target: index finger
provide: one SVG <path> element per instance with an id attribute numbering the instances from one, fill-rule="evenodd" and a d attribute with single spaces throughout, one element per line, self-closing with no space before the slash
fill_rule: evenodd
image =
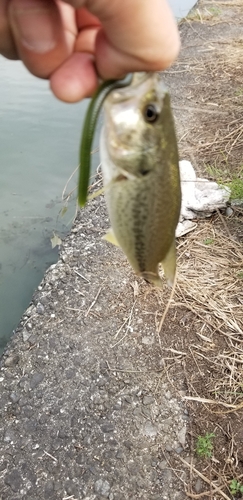
<path id="1" fill-rule="evenodd" d="M 100 27 L 101 23 L 97 17 L 89 12 L 86 8 L 81 8 L 76 11 L 76 18 L 77 26 L 79 30 L 82 29 L 94 27 Z"/>

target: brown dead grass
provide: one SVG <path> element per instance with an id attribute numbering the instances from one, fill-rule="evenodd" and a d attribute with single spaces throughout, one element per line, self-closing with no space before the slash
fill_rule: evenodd
<path id="1" fill-rule="evenodd" d="M 200 319 L 196 335 L 197 341 L 191 346 L 194 354 L 212 364 L 218 376 L 209 382 L 206 389 L 207 401 L 203 401 L 203 395 L 198 395 L 196 391 L 191 390 L 194 394 L 195 400 L 207 404 L 213 407 L 220 407 L 220 413 L 243 408 L 243 256 L 241 244 L 210 223 L 204 222 L 199 225 L 196 231 L 192 232 L 179 244 L 178 257 L 178 272 L 177 287 L 174 307 L 183 306 L 187 308 Z M 225 348 L 222 351 L 222 340 Z M 212 395 L 209 399 L 208 394 Z"/>

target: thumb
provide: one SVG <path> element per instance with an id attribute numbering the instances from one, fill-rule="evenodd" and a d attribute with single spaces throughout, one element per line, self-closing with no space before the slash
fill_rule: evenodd
<path id="1" fill-rule="evenodd" d="M 9 17 L 16 48 L 19 56 L 30 71 L 37 76 L 46 78 L 70 55 L 76 37 L 75 28 L 73 28 L 74 33 L 66 30 L 63 20 L 65 16 L 65 23 L 75 26 L 74 11 L 70 6 L 63 4 L 65 12 L 61 12 L 57 3 L 53 0 L 11 0 L 9 7 Z"/>

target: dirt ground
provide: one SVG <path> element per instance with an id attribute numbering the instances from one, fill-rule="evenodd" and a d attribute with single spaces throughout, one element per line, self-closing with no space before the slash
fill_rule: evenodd
<path id="1" fill-rule="evenodd" d="M 187 436 L 192 458 L 189 483 L 186 487 L 187 496 L 191 498 L 209 499 L 230 498 L 239 498 L 243 497 L 243 446 L 243 393 L 242 389 L 243 337 L 243 316 L 242 312 L 243 296 L 242 270 L 243 266 L 242 244 L 243 238 L 243 213 L 242 204 L 235 208 L 231 217 L 216 213 L 208 222 L 200 221 L 195 233 L 180 239 L 178 246 L 179 287 L 174 304 L 166 318 L 163 329 L 174 323 L 170 338 L 179 351 L 183 351 L 182 362 L 187 390 L 187 406 L 190 418 Z M 243 179 L 243 82 L 242 78 L 243 58 L 243 32 L 242 27 L 243 5 L 242 1 L 201 1 L 181 26 L 183 49 L 178 62 L 166 73 L 166 81 L 172 92 L 174 110 L 177 126 L 181 159 L 190 159 L 200 175 L 225 183 L 233 179 Z M 212 456 L 201 458 L 195 452 L 198 436 L 205 436 L 206 432 L 214 434 Z M 185 263 L 186 258 L 191 260 L 192 271 Z M 231 484 L 233 478 L 237 480 L 236 492 Z M 172 368 L 170 373 L 175 377 L 176 370 Z M 184 305 L 178 309 L 176 301 Z M 185 279 L 196 280 L 189 284 Z M 179 462 L 175 460 L 174 467 L 179 466 Z M 225 267 L 229 275 L 225 277 Z"/>
<path id="2" fill-rule="evenodd" d="M 172 298 L 166 284 L 160 292 L 136 277 L 120 251 L 100 239 L 109 225 L 103 197 L 93 200 L 85 210 L 79 213 L 70 234 L 63 243 L 59 262 L 47 272 L 2 359 L 0 405 L 0 428 L 1 448 L 0 469 L 0 500 L 70 499 L 149 500 L 184 500 L 188 498 L 217 500 L 243 498 L 243 293 L 243 201 L 233 205 L 227 214 L 218 212 L 206 220 L 198 219 L 196 230 L 177 240 L 178 264 L 177 287 Z M 221 1 L 201 0 L 187 19 L 181 22 L 182 51 L 177 63 L 161 76 L 170 89 L 175 117 L 181 159 L 189 159 L 200 175 L 226 183 L 243 178 L 243 126 L 242 119 L 243 79 L 243 0 Z M 205 453 L 198 452 L 198 437 L 205 438 L 206 433 L 212 436 Z M 94 180 L 94 190 L 100 185 L 99 173 Z"/>

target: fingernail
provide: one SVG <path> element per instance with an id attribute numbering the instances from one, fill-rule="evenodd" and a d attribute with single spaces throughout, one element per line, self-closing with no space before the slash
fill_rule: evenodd
<path id="1" fill-rule="evenodd" d="M 50 2 L 48 5 L 48 0 L 19 0 L 19 3 L 15 2 L 12 10 L 11 15 L 14 26 L 14 30 L 21 42 L 27 49 L 39 54 L 43 54 L 48 52 L 55 48 L 56 44 L 56 30 L 55 26 L 57 24 L 57 13 L 50 6 Z"/>

